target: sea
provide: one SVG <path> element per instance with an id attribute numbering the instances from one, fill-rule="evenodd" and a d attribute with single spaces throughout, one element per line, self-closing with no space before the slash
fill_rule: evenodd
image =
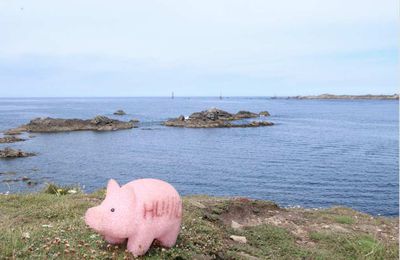
<path id="1" fill-rule="evenodd" d="M 164 97 L 144 97 L 140 98 L 0 98 L 0 131 L 19 126 L 37 117 L 70 118 L 88 119 L 98 115 L 124 120 L 139 119 L 138 128 L 107 132 L 87 131 L 25 135 L 27 141 L 0 145 L 0 149 L 10 147 L 37 153 L 37 156 L 12 159 L 0 159 L 0 193 L 5 194 L 40 191 L 47 183 L 78 186 L 85 192 L 92 192 L 104 187 L 109 179 L 113 178 L 121 184 L 140 178 L 158 178 L 173 184 L 182 195 L 203 194 L 217 196 L 235 196 L 274 201 L 282 207 L 324 208 L 334 206 L 344 206 L 375 215 L 399 216 L 399 101 L 367 100 L 314 100 L 276 99 L 260 97 L 225 97 L 221 100 L 217 97 L 177 97 L 173 99 Z M 272 116 L 258 119 L 274 122 L 273 126 L 254 128 L 193 129 L 167 127 L 160 125 L 164 120 L 216 107 L 234 113 L 243 110 L 255 112 L 268 111 Z M 18 180 L 25 176 L 38 184 L 33 186 Z M 113 112 L 121 108 L 128 114 L 116 117 Z"/>

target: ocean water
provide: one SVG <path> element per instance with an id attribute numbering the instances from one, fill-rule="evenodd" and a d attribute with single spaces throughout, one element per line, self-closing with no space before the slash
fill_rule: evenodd
<path id="1" fill-rule="evenodd" d="M 160 178 L 173 184 L 181 194 L 203 194 L 229 196 L 241 196 L 275 201 L 282 206 L 327 207 L 335 205 L 342 205 L 373 214 L 392 216 L 398 215 L 399 181 L 399 118 L 397 101 L 307 100 L 296 100 L 253 98 L 226 98 L 222 100 L 215 98 L 133 98 L 36 98 L 14 99 L 1 98 L 0 103 L 0 131 L 21 125 L 36 117 L 91 118 L 97 115 L 104 115 L 123 120 L 137 119 L 141 121 L 140 128 L 110 132 L 77 132 L 38 134 L 24 142 L 9 144 L 0 144 L 0 149 L 8 146 L 38 153 L 35 157 L 0 160 L 0 172 L 15 171 L 16 175 L 0 175 L 0 192 L 27 192 L 41 189 L 46 181 L 61 184 L 80 184 L 87 193 L 105 186 L 108 179 L 113 178 L 122 184 L 137 178 Z M 185 129 L 164 127 L 159 124 L 168 118 L 203 110 L 212 107 L 216 107 L 232 112 L 247 110 L 256 112 L 267 110 L 273 115 L 267 119 L 274 122 L 275 126 L 256 128 L 213 129 Z M 3 182 L 7 179 L 19 178 L 25 175 L 38 182 L 38 186 L 30 187 L 24 182 Z M 128 114 L 124 116 L 112 116 L 116 109 L 124 109 Z"/>

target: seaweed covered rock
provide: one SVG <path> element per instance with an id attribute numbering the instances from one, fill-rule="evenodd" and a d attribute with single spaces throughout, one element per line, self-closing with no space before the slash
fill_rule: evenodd
<path id="1" fill-rule="evenodd" d="M 26 131 L 27 130 L 23 127 L 25 126 L 20 126 L 22 127 L 13 128 L 8 130 L 3 133 L 6 135 L 17 135 L 21 134 L 21 133 Z"/>
<path id="2" fill-rule="evenodd" d="M 22 131 L 33 132 L 53 132 L 76 131 L 86 130 L 99 131 L 109 131 L 123 129 L 129 129 L 134 127 L 133 123 L 112 119 L 105 116 L 97 116 L 92 119 L 85 120 L 81 119 L 71 119 L 49 118 L 51 117 L 43 118 L 37 118 L 32 120 L 27 124 L 17 128 Z"/>
<path id="3" fill-rule="evenodd" d="M 232 114 L 223 110 L 215 108 L 211 109 L 193 113 L 187 118 L 181 115 L 177 118 L 172 119 L 168 120 L 163 123 L 166 126 L 178 127 L 197 128 L 211 128 L 250 127 L 269 126 L 274 124 L 266 121 L 254 121 L 250 122 L 234 123 L 230 121 L 232 121 L 259 117 L 259 114 L 247 111 L 240 111 L 236 114 Z"/>
<path id="4" fill-rule="evenodd" d="M 118 110 L 112 114 L 116 115 L 126 115 L 126 112 L 122 110 Z"/>
<path id="5" fill-rule="evenodd" d="M 261 116 L 266 116 L 264 117 L 269 116 L 270 116 L 270 113 L 267 111 L 263 111 L 258 114 Z"/>
<path id="6" fill-rule="evenodd" d="M 35 153 L 25 152 L 21 150 L 18 149 L 18 150 L 10 148 L 11 147 L 7 147 L 1 150 L 0 151 L 0 158 L 12 158 L 25 157 L 37 155 Z"/>
<path id="7" fill-rule="evenodd" d="M 0 143 L 12 143 L 16 142 L 25 141 L 25 139 L 15 136 L 3 136 L 5 137 L 0 137 Z"/>
<path id="8" fill-rule="evenodd" d="M 238 120 L 239 119 L 251 118 L 255 118 L 259 117 L 259 114 L 253 113 L 254 112 L 244 111 L 240 111 L 233 117 Z"/>
<path id="9" fill-rule="evenodd" d="M 93 118 L 90 122 L 91 123 L 97 125 L 103 125 L 112 124 L 114 120 L 109 118 L 105 116 L 97 116 Z"/>
<path id="10" fill-rule="evenodd" d="M 133 119 L 132 118 L 129 122 L 134 123 L 138 123 L 141 121 L 135 118 Z"/>
<path id="11" fill-rule="evenodd" d="M 234 115 L 222 110 L 215 108 L 213 108 L 211 109 L 199 112 L 196 112 L 190 115 L 189 118 L 189 119 L 200 120 L 213 120 L 211 121 L 220 120 L 234 120 Z"/>

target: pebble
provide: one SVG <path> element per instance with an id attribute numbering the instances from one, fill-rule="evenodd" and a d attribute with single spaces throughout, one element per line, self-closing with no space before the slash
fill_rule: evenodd
<path id="1" fill-rule="evenodd" d="M 231 228 L 236 229 L 240 229 L 244 226 L 242 225 L 237 222 L 233 220 L 231 222 Z"/>
<path id="2" fill-rule="evenodd" d="M 242 236 L 231 235 L 230 237 L 233 241 L 241 243 L 247 243 L 247 241 L 246 237 Z"/>

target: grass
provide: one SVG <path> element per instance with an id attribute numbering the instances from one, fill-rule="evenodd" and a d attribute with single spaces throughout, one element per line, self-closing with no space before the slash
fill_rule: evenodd
<path id="1" fill-rule="evenodd" d="M 337 223 L 343 224 L 347 224 L 350 225 L 354 223 L 355 222 L 353 218 L 350 216 L 335 216 L 334 219 Z"/>
<path id="2" fill-rule="evenodd" d="M 238 251 L 244 251 L 246 254 L 262 256 L 267 258 L 276 259 L 301 259 L 304 257 L 311 256 L 311 251 L 302 248 L 295 244 L 295 238 L 285 229 L 269 225 L 261 225 L 259 226 L 246 228 L 237 234 L 239 234 L 246 237 L 248 239 L 248 243 L 245 245 L 241 245 L 235 244 L 234 248 Z"/>
<path id="3" fill-rule="evenodd" d="M 350 210 L 342 209 L 331 209 L 314 211 L 301 209 L 281 209 L 268 202 L 227 199 L 202 196 L 184 197 L 184 217 L 181 231 L 176 246 L 168 250 L 155 246 L 141 259 L 305 259 L 398 259 L 398 244 L 396 239 L 398 230 L 398 219 L 376 218 Z M 60 187 L 50 184 L 42 193 L 26 194 L 0 195 L 0 259 L 133 259 L 132 255 L 126 251 L 126 245 L 113 246 L 106 243 L 102 238 L 87 227 L 83 220 L 83 215 L 88 208 L 100 203 L 105 194 L 102 190 L 92 194 L 85 194 L 73 187 Z M 239 229 L 232 229 L 229 224 L 232 218 L 239 221 L 252 220 Z M 230 240 L 230 235 L 246 236 L 248 242 L 243 244 Z M 272 224 L 264 219 L 281 219 L 283 220 Z M 372 230 L 383 230 L 379 234 Z M 67 192 L 72 189 L 77 193 Z M 364 225 L 370 228 L 364 230 Z"/>
<path id="4" fill-rule="evenodd" d="M 311 238 L 317 242 L 321 251 L 325 251 L 326 253 L 322 259 L 394 259 L 398 259 L 398 246 L 394 244 L 390 245 L 386 245 L 383 243 L 378 241 L 370 235 L 360 234 L 342 235 L 316 232 L 311 234 Z M 329 255 L 332 251 L 335 252 L 334 257 Z"/>

